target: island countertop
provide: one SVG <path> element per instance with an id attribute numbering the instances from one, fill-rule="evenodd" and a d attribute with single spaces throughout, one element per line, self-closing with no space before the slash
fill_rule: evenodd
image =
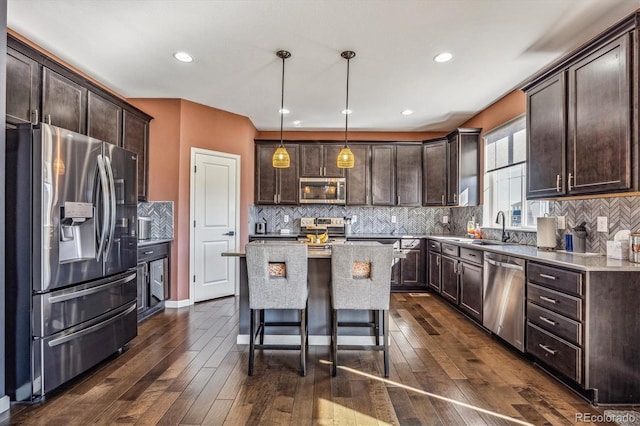
<path id="1" fill-rule="evenodd" d="M 305 242 L 287 242 L 279 241 L 281 242 L 261 241 L 260 244 L 289 244 L 293 245 L 306 244 L 308 245 L 308 258 L 313 259 L 331 258 L 332 253 L 331 248 L 332 243 L 321 244 L 315 245 L 311 245 Z M 241 251 L 227 252 L 223 252 L 221 256 L 232 257 L 246 257 L 246 252 L 242 249 Z M 381 243 L 362 241 L 354 241 L 352 242 L 348 241 L 340 244 L 381 244 Z M 394 250 L 394 258 L 405 258 L 407 254 L 398 250 Z M 250 244 L 255 244 L 255 241 Z"/>

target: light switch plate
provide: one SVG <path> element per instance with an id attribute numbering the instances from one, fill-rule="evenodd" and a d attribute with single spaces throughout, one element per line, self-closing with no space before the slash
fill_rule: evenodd
<path id="1" fill-rule="evenodd" d="M 597 217 L 597 232 L 608 232 L 608 217 L 604 216 L 601 216 Z"/>
<path id="2" fill-rule="evenodd" d="M 352 223 L 356 223 L 357 221 L 357 215 L 352 215 L 351 220 Z"/>
<path id="3" fill-rule="evenodd" d="M 566 229 L 566 217 L 564 216 L 557 216 L 557 229 L 562 230 Z"/>
<path id="4" fill-rule="evenodd" d="M 391 218 L 391 223 L 396 223 L 397 221 L 397 219 L 395 215 L 392 215 Z"/>
<path id="5" fill-rule="evenodd" d="M 285 214 L 284 217 L 284 223 L 288 223 L 289 221 L 289 215 Z"/>
<path id="6" fill-rule="evenodd" d="M 442 215 L 442 223 L 444 224 L 448 224 L 449 222 L 449 217 L 448 215 L 444 215 L 443 217 Z"/>

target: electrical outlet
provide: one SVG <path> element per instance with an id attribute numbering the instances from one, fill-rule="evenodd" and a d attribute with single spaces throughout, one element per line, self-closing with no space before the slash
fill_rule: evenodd
<path id="1" fill-rule="evenodd" d="M 357 215 L 352 215 L 351 220 L 352 223 L 356 223 L 357 221 Z"/>
<path id="2" fill-rule="evenodd" d="M 391 223 L 396 223 L 397 221 L 397 217 L 394 215 L 392 215 L 391 218 Z"/>
<path id="3" fill-rule="evenodd" d="M 448 224 L 449 222 L 449 217 L 448 215 L 444 215 L 443 217 L 442 215 L 442 223 L 444 224 Z"/>
<path id="4" fill-rule="evenodd" d="M 562 230 L 566 229 L 566 217 L 564 216 L 557 216 L 557 229 Z"/>
<path id="5" fill-rule="evenodd" d="M 285 214 L 284 217 L 284 223 L 288 223 L 289 221 L 289 215 Z"/>
<path id="6" fill-rule="evenodd" d="M 604 216 L 601 216 L 597 217 L 597 232 L 608 232 L 608 217 Z"/>

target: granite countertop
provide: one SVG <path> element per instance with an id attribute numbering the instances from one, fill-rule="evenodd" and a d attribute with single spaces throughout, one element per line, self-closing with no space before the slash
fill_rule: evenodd
<path id="1" fill-rule="evenodd" d="M 562 251 L 550 251 L 538 250 L 536 247 L 516 244 L 503 244 L 499 242 L 489 245 L 484 245 L 477 241 L 488 241 L 486 240 L 475 240 L 462 237 L 441 236 L 431 235 L 429 238 L 440 241 L 444 243 L 449 243 L 464 247 L 472 247 L 476 249 L 494 253 L 513 256 L 529 260 L 538 261 L 563 267 L 571 268 L 587 272 L 592 271 L 625 271 L 640 272 L 640 263 L 635 263 L 625 260 L 613 259 L 601 254 L 580 254 Z"/>
<path id="2" fill-rule="evenodd" d="M 389 239 L 412 238 L 427 238 L 431 236 L 430 234 L 418 234 L 386 233 L 352 233 L 345 236 L 347 239 L 352 238 L 375 239 Z M 249 238 L 263 238 L 267 239 L 274 238 L 274 239 L 281 238 L 290 238 L 305 237 L 306 234 L 293 233 L 291 234 L 268 233 L 264 234 L 253 234 L 249 235 Z"/>
<path id="3" fill-rule="evenodd" d="M 158 238 L 156 239 L 138 240 L 138 247 L 144 247 L 163 243 L 172 242 L 174 238 Z"/>

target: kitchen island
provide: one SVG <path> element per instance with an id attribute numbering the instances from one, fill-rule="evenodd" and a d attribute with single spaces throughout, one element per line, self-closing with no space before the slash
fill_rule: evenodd
<path id="1" fill-rule="evenodd" d="M 330 296 L 331 274 L 331 244 L 317 248 L 308 248 L 308 285 L 309 291 L 307 312 L 308 316 L 308 341 L 310 345 L 329 345 L 331 334 L 331 309 Z M 249 344 L 249 303 L 246 253 L 242 252 L 227 252 L 221 255 L 226 256 L 239 257 L 239 330 L 237 340 L 237 344 Z M 342 343 L 347 338 L 349 344 L 358 345 L 369 345 L 374 344 L 374 338 L 368 328 L 348 327 L 341 327 L 338 341 Z M 277 327 L 277 334 L 270 334 L 268 326 L 265 336 L 265 343 L 296 344 L 299 340 L 299 331 L 297 327 Z M 298 315 L 296 310 L 281 311 L 265 311 L 266 321 L 295 321 Z M 341 311 L 339 320 L 357 322 L 372 321 L 372 315 L 365 311 Z M 397 250 L 394 254 L 395 259 L 403 258 L 405 254 Z M 361 242 L 348 242 L 344 244 L 361 244 Z M 289 242 L 294 245 L 303 243 L 297 242 Z"/>

